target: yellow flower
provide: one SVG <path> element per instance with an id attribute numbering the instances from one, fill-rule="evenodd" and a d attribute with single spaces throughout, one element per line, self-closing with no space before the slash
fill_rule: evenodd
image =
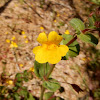
<path id="1" fill-rule="evenodd" d="M 40 27 L 40 29 L 44 30 L 44 27 Z"/>
<path id="2" fill-rule="evenodd" d="M 34 67 L 32 67 L 28 70 L 34 72 Z"/>
<path id="3" fill-rule="evenodd" d="M 66 29 L 65 34 L 70 34 L 68 29 L 67 31 Z"/>
<path id="4" fill-rule="evenodd" d="M 56 22 L 56 20 L 53 21 Z"/>
<path id="5" fill-rule="evenodd" d="M 23 31 L 20 33 L 25 34 L 25 32 Z"/>
<path id="6" fill-rule="evenodd" d="M 86 58 L 82 58 L 83 61 L 86 61 Z"/>
<path id="7" fill-rule="evenodd" d="M 65 45 L 60 45 L 58 44 L 62 41 L 62 37 L 59 35 L 54 31 L 53 31 L 49 33 L 48 38 L 47 37 L 45 33 L 44 32 L 40 33 L 37 39 L 38 42 L 42 44 L 41 46 L 38 46 L 33 49 L 33 53 L 35 54 L 35 60 L 39 62 L 40 63 L 44 63 L 48 62 L 52 64 L 54 64 L 58 63 L 61 59 L 63 55 L 64 57 L 69 50 L 69 48 Z"/>
<path id="8" fill-rule="evenodd" d="M 28 43 L 30 41 L 26 40 L 25 43 Z"/>
<path id="9" fill-rule="evenodd" d="M 5 40 L 7 41 L 5 42 L 10 43 L 10 40 L 8 39 Z"/>
<path id="10" fill-rule="evenodd" d="M 13 83 L 13 81 L 12 80 L 8 80 L 5 82 L 9 85 L 12 85 Z"/>
<path id="11" fill-rule="evenodd" d="M 16 4 L 13 6 L 18 7 L 18 5 Z"/>
<path id="12" fill-rule="evenodd" d="M 27 38 L 27 36 L 25 35 L 22 37 Z"/>
<path id="13" fill-rule="evenodd" d="M 61 16 L 59 15 L 61 14 L 57 13 L 57 17 Z"/>
<path id="14" fill-rule="evenodd" d="M 7 34 L 8 34 L 8 32 L 4 33 Z"/>
<path id="15" fill-rule="evenodd" d="M 23 64 L 19 64 L 20 67 L 23 67 Z"/>
<path id="16" fill-rule="evenodd" d="M 17 48 L 18 46 L 15 42 L 11 41 L 10 48 L 15 48 L 13 47 Z"/>
<path id="17" fill-rule="evenodd" d="M 15 40 L 15 36 L 14 37 L 13 35 L 12 40 Z"/>

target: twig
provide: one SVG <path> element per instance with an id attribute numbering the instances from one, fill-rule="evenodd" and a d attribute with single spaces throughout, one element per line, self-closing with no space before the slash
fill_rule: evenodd
<path id="1" fill-rule="evenodd" d="M 34 10 L 30 5 L 29 6 L 25 0 L 24 1 L 24 3 L 28 5 L 37 15 L 43 19 L 43 16 L 42 18 L 38 12 L 35 11 L 37 10 Z"/>
<path id="2" fill-rule="evenodd" d="M 40 98 L 39 100 L 43 100 L 43 97 L 45 89 L 42 85 L 41 89 L 41 93 Z"/>
<path id="3" fill-rule="evenodd" d="M 13 52 L 15 59 L 17 69 L 20 70 L 18 65 L 17 62 L 17 57 L 14 49 L 13 48 Z"/>
<path id="4" fill-rule="evenodd" d="M 66 44 L 68 46 L 72 43 L 77 39 L 77 36 L 76 36 Z"/>

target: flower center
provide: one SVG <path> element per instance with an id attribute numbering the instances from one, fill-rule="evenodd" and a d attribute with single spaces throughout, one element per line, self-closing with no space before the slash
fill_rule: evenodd
<path id="1" fill-rule="evenodd" d="M 57 45 L 53 44 L 49 44 L 51 45 L 48 45 L 48 49 L 51 50 L 57 49 Z"/>
<path id="2" fill-rule="evenodd" d="M 50 44 L 46 43 L 48 44 L 43 44 L 42 47 L 48 50 L 56 50 L 58 46 L 55 44 Z"/>

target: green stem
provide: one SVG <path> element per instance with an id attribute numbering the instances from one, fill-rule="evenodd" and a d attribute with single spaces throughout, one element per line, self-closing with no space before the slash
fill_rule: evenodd
<path id="1" fill-rule="evenodd" d="M 47 81 L 49 77 L 53 70 L 55 66 L 55 64 L 54 64 L 52 65 L 51 66 L 51 67 L 48 73 L 45 78 L 46 78 Z M 43 100 L 43 97 L 45 89 L 42 85 L 41 89 L 41 93 L 40 98 L 39 100 Z"/>
<path id="2" fill-rule="evenodd" d="M 46 79 L 48 79 L 48 78 L 52 72 L 55 66 L 55 64 L 52 64 L 50 70 L 46 76 Z"/>
<path id="3" fill-rule="evenodd" d="M 42 85 L 41 89 L 41 93 L 40 98 L 39 100 L 43 100 L 43 97 L 45 89 Z"/>

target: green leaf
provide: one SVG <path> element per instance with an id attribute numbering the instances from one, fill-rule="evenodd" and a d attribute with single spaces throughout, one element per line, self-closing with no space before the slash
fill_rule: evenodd
<path id="1" fill-rule="evenodd" d="M 27 90 L 27 88 L 28 87 L 25 86 L 21 87 L 23 90 Z"/>
<path id="2" fill-rule="evenodd" d="M 26 69 L 23 74 L 24 76 L 24 77 L 28 75 L 28 71 Z"/>
<path id="3" fill-rule="evenodd" d="M 100 0 L 89 0 L 91 1 L 98 5 L 100 5 Z"/>
<path id="4" fill-rule="evenodd" d="M 15 93 L 13 94 L 14 100 L 20 100 L 20 97 L 18 93 Z"/>
<path id="5" fill-rule="evenodd" d="M 79 55 L 80 47 L 77 41 L 74 41 L 73 43 L 68 46 L 69 47 L 69 51 L 66 55 L 66 57 L 77 57 L 75 56 Z"/>
<path id="6" fill-rule="evenodd" d="M 65 45 L 73 38 L 72 35 L 66 34 L 64 34 L 62 35 L 63 39 L 61 42 L 64 46 Z"/>
<path id="7" fill-rule="evenodd" d="M 22 87 L 22 82 L 16 82 L 15 85 L 17 87 Z"/>
<path id="8" fill-rule="evenodd" d="M 70 22 L 70 25 L 75 29 L 77 34 L 81 33 L 81 31 L 85 29 L 85 25 L 84 24 L 81 20 L 77 18 L 73 18 Z"/>
<path id="9" fill-rule="evenodd" d="M 77 41 L 75 41 L 67 47 L 69 47 L 69 50 L 67 54 L 65 54 L 67 55 L 63 57 L 63 60 L 65 60 L 69 58 L 70 57 L 74 57 L 78 55 L 80 50 L 80 47 Z M 64 38 L 61 43 L 65 45 L 74 37 L 71 35 L 63 34 L 62 37 Z"/>
<path id="10" fill-rule="evenodd" d="M 29 81 L 28 77 L 24 77 L 24 81 L 27 82 Z"/>
<path id="11" fill-rule="evenodd" d="M 28 72 L 28 77 L 31 81 L 33 79 L 33 75 L 32 72 Z"/>
<path id="12" fill-rule="evenodd" d="M 47 63 L 41 64 L 36 61 L 34 63 L 34 72 L 36 75 L 38 77 L 42 79 L 44 78 L 42 77 L 48 74 L 46 73 L 48 73 L 50 69 L 50 65 Z"/>
<path id="13" fill-rule="evenodd" d="M 98 39 L 94 36 L 91 34 L 90 33 L 86 34 L 81 33 L 80 35 L 77 35 L 79 39 L 86 43 L 89 43 L 94 45 L 94 46 L 98 44 Z"/>
<path id="14" fill-rule="evenodd" d="M 0 86 L 0 93 L 1 93 L 4 87 L 5 86 Z"/>
<path id="15" fill-rule="evenodd" d="M 28 91 L 26 90 L 21 90 L 19 93 L 19 95 L 25 97 L 26 99 L 28 95 Z"/>
<path id="16" fill-rule="evenodd" d="M 54 93 L 55 92 L 46 92 L 44 95 L 45 100 L 50 100 L 48 99 L 52 100 L 56 100 L 56 97 L 53 97 Z"/>
<path id="17" fill-rule="evenodd" d="M 25 82 L 28 82 L 29 80 L 28 75 L 28 71 L 26 69 L 23 74 L 23 78 Z"/>
<path id="18" fill-rule="evenodd" d="M 22 73 L 17 73 L 15 77 L 16 78 L 18 82 L 22 82 L 23 81 L 23 77 L 22 79 L 23 76 Z"/>
<path id="19" fill-rule="evenodd" d="M 29 93 L 29 98 L 28 96 L 27 100 L 35 100 L 32 95 L 32 94 Z"/>
<path id="20" fill-rule="evenodd" d="M 15 77 L 17 78 L 21 78 L 22 76 L 22 74 L 21 73 L 17 73 Z"/>
<path id="21" fill-rule="evenodd" d="M 27 71 L 26 69 L 23 74 L 23 78 L 25 82 L 30 81 L 28 80 L 33 78 L 33 77 L 32 73 Z"/>
<path id="22" fill-rule="evenodd" d="M 97 27 L 95 26 L 94 25 L 96 20 L 96 16 L 95 15 L 91 15 L 93 16 L 89 17 L 89 24 L 88 28 L 93 29 Z"/>
<path id="23" fill-rule="evenodd" d="M 99 99 L 100 97 L 100 88 L 99 88 L 95 90 L 94 93 L 94 97 Z"/>
<path id="24" fill-rule="evenodd" d="M 54 79 L 49 79 L 48 81 L 44 81 L 43 84 L 44 87 L 54 92 L 58 89 L 60 88 L 60 84 Z"/>
<path id="25" fill-rule="evenodd" d="M 8 100 L 11 99 L 11 95 L 9 93 L 7 97 Z"/>
<path id="26" fill-rule="evenodd" d="M 13 86 L 13 90 L 16 91 L 18 90 L 18 87 L 15 86 L 14 88 Z"/>
<path id="27" fill-rule="evenodd" d="M 63 22 L 59 22 L 60 26 L 64 26 L 66 24 Z"/>

